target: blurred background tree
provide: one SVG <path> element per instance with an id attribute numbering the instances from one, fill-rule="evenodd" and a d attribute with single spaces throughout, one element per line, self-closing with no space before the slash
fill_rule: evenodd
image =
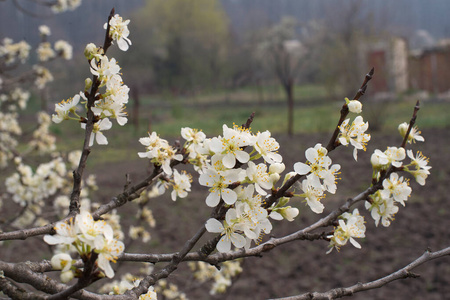
<path id="1" fill-rule="evenodd" d="M 147 2 L 132 18 L 130 29 L 133 35 L 141 37 L 139 41 L 133 44 L 130 55 L 124 56 L 125 63 L 135 69 L 133 81 L 139 82 L 149 91 L 169 89 L 175 95 L 199 89 L 217 87 L 224 77 L 226 70 L 225 63 L 229 48 L 229 21 L 219 1 L 215 0 L 200 0 L 192 2 L 188 2 L 181 0 L 156 0 Z"/>
<path id="2" fill-rule="evenodd" d="M 262 64 L 266 64 L 269 69 L 276 76 L 283 88 L 286 95 L 287 101 L 288 122 L 287 131 L 289 135 L 293 135 L 294 91 L 295 79 L 298 77 L 303 59 L 307 51 L 300 40 L 297 38 L 296 27 L 297 21 L 291 17 L 283 17 L 279 23 L 270 28 L 257 50 Z"/>

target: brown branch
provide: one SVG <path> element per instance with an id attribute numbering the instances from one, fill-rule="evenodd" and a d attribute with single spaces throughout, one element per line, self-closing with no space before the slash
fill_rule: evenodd
<path id="1" fill-rule="evenodd" d="M 312 233 L 313 231 L 323 227 L 329 226 L 343 213 L 349 210 L 355 203 L 362 201 L 382 187 L 380 183 L 370 187 L 356 196 L 347 200 L 346 203 L 331 212 L 326 216 L 317 221 L 313 224 L 305 228 L 280 238 L 273 238 L 259 245 L 247 250 L 241 249 L 224 253 L 217 253 L 209 255 L 206 258 L 203 253 L 199 252 L 191 253 L 187 254 L 184 260 L 187 261 L 203 261 L 215 264 L 225 261 L 240 258 L 252 256 L 261 256 L 262 253 L 269 251 L 278 246 L 297 240 L 313 240 L 324 239 L 324 233 Z M 174 254 L 135 254 L 123 253 L 117 260 L 157 263 L 171 260 Z"/>
<path id="2" fill-rule="evenodd" d="M 435 259 L 450 255 L 450 247 L 448 247 L 435 252 L 431 252 L 428 250 L 421 256 L 403 268 L 396 271 L 382 278 L 366 283 L 359 283 L 349 287 L 341 288 L 336 288 L 323 293 L 315 292 L 311 292 L 296 296 L 281 298 L 276 298 L 279 300 L 305 300 L 334 299 L 341 298 L 345 296 L 351 296 L 358 292 L 365 291 L 382 287 L 387 284 L 399 279 L 416 278 L 420 276 L 411 272 L 411 271 L 421 265 L 434 259 Z"/>
<path id="3" fill-rule="evenodd" d="M 0 278 L 0 291 L 1 291 L 6 295 L 12 298 L 12 299 L 33 300 L 44 300 L 45 298 L 44 296 L 33 294 L 35 293 L 30 293 L 23 289 L 14 285 L 12 282 L 5 278 Z"/>
<path id="4" fill-rule="evenodd" d="M 104 52 L 105 54 L 107 50 L 112 44 L 112 39 L 109 33 L 110 33 L 110 25 L 109 23 L 112 17 L 114 16 L 115 12 L 115 8 L 112 8 L 108 17 L 107 26 L 105 34 L 104 44 L 103 46 Z"/>
<path id="5" fill-rule="evenodd" d="M 91 152 L 89 144 L 90 138 L 96 121 L 95 116 L 91 108 L 93 107 L 96 100 L 96 97 L 100 84 L 98 77 L 94 75 L 92 81 L 93 83 L 90 92 L 87 96 L 87 119 L 85 131 L 85 136 L 82 153 L 78 167 L 73 173 L 74 181 L 73 185 L 73 189 L 70 197 L 69 214 L 70 216 L 74 216 L 75 214 L 79 213 L 79 201 L 81 190 L 81 182 L 83 173 L 86 166 L 87 160 L 90 153 Z M 110 13 L 108 19 L 103 50 L 104 48 L 104 56 L 111 43 L 111 38 L 109 35 L 110 27 L 109 22 L 114 14 L 114 7 Z"/>
<path id="6" fill-rule="evenodd" d="M 418 100 L 415 105 L 413 114 L 411 119 L 406 133 L 402 143 L 400 147 L 405 148 L 409 135 L 415 123 L 417 116 L 417 114 L 420 108 L 420 104 L 419 100 Z"/>
<path id="7" fill-rule="evenodd" d="M 16 282 L 29 284 L 38 290 L 50 294 L 56 294 L 64 291 L 69 288 L 67 285 L 60 283 L 37 271 L 31 269 L 38 268 L 39 270 L 39 265 L 34 263 L 27 262 L 21 263 L 7 263 L 0 260 L 0 268 L 4 273 L 4 278 L 0 278 L 0 290 L 7 292 L 11 298 L 20 300 L 25 299 L 48 299 L 48 296 L 43 296 L 39 294 L 31 293 L 22 293 L 20 289 L 17 288 L 13 289 L 13 285 L 10 283 L 6 283 L 4 280 L 12 279 Z M 72 298 L 91 300 L 127 300 L 136 299 L 129 296 L 121 295 L 102 295 L 82 290 L 70 296 Z"/>
<path id="8" fill-rule="evenodd" d="M 341 112 L 340 118 L 333 134 L 329 141 L 328 146 L 327 144 L 326 148 L 329 152 L 333 150 L 337 147 L 336 142 L 336 140 L 338 136 L 340 131 L 339 127 L 340 127 L 347 116 L 349 112 L 347 105 L 348 104 L 344 104 L 341 109 L 340 114 Z M 365 78 L 360 88 L 356 94 L 353 99 L 355 100 L 359 100 L 362 95 L 364 95 L 367 87 L 368 82 L 372 79 L 374 72 L 374 68 L 372 68 L 369 72 L 369 73 L 365 75 Z"/>
<path id="9" fill-rule="evenodd" d="M 102 205 L 94 212 L 92 214 L 95 220 L 99 219 L 101 215 L 105 214 L 116 208 L 121 206 L 128 202 L 133 200 L 139 198 L 141 191 L 145 188 L 151 185 L 162 173 L 161 169 L 158 167 L 156 167 L 151 175 L 142 181 L 135 185 L 129 188 L 124 192 L 113 198 L 109 203 Z M 54 233 L 54 226 L 59 222 L 64 222 L 69 220 L 72 216 L 69 216 L 59 221 L 54 222 L 41 227 L 32 228 L 0 233 L 0 241 L 5 240 L 24 240 L 30 237 Z"/>
<path id="10" fill-rule="evenodd" d="M 137 297 L 142 294 L 146 293 L 149 287 L 155 284 L 159 279 L 166 278 L 173 272 L 177 269 L 178 264 L 183 261 L 185 257 L 203 235 L 206 231 L 204 224 L 191 239 L 186 242 L 181 251 L 173 255 L 170 263 L 160 271 L 156 273 L 147 276 L 140 282 L 139 286 L 128 291 L 124 295 Z"/>
<path id="11" fill-rule="evenodd" d="M 241 127 L 244 129 L 250 129 L 250 126 L 253 121 L 255 115 L 255 111 L 254 113 L 253 111 L 244 125 L 243 123 Z"/>

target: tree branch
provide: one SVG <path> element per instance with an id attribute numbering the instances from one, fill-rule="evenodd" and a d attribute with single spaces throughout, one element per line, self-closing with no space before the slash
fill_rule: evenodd
<path id="1" fill-rule="evenodd" d="M 166 278 L 174 271 L 175 271 L 179 263 L 184 260 L 185 257 L 203 235 L 207 231 L 204 224 L 191 239 L 187 241 L 180 252 L 173 255 L 170 263 L 164 268 L 158 272 L 145 277 L 140 283 L 138 287 L 132 289 L 125 293 L 125 295 L 129 295 L 137 297 L 142 294 L 146 293 L 149 287 L 155 284 L 159 279 Z"/>
<path id="2" fill-rule="evenodd" d="M 341 114 L 340 118 L 331 138 L 326 148 L 329 152 L 333 150 L 337 147 L 336 142 L 336 140 L 340 131 L 340 129 L 339 128 L 347 116 L 349 112 L 347 105 L 348 104 L 344 104 L 342 107 L 340 112 Z M 369 73 L 365 75 L 365 78 L 360 88 L 354 97 L 353 100 L 359 100 L 362 95 L 364 95 L 367 87 L 368 82 L 371 80 L 374 74 L 374 68 L 372 68 L 369 72 Z"/>
<path id="3" fill-rule="evenodd" d="M 87 94 L 87 116 L 85 132 L 85 136 L 82 153 L 79 164 L 77 168 L 73 173 L 74 182 L 73 185 L 73 189 L 70 198 L 69 215 L 73 216 L 79 213 L 79 199 L 81 191 L 81 186 L 82 176 L 84 172 L 89 154 L 91 152 L 89 144 L 91 135 L 94 127 L 94 123 L 98 121 L 95 116 L 91 108 L 93 107 L 96 100 L 96 96 L 100 85 L 100 82 L 95 74 L 92 81 L 92 86 L 89 94 Z M 115 12 L 113 7 L 108 17 L 107 26 L 104 43 L 103 49 L 104 51 L 104 55 L 106 55 L 107 50 L 111 44 L 111 38 L 109 34 L 110 27 L 109 22 Z"/>
<path id="4" fill-rule="evenodd" d="M 129 188 L 124 192 L 115 197 L 109 202 L 107 204 L 101 205 L 95 212 L 91 213 L 95 220 L 99 220 L 100 216 L 109 212 L 114 209 L 123 205 L 127 202 L 136 199 L 140 196 L 140 191 L 145 188 L 151 185 L 162 173 L 161 169 L 158 167 L 156 167 L 151 175 L 139 183 Z M 72 217 L 68 216 L 62 220 L 45 225 L 45 226 L 8 232 L 0 233 L 0 241 L 5 240 L 24 240 L 30 237 L 54 233 L 54 229 L 53 229 L 57 222 L 63 222 L 67 221 Z"/>
<path id="5" fill-rule="evenodd" d="M 232 251 L 225 253 L 215 253 L 206 257 L 200 252 L 186 254 L 184 261 L 204 261 L 213 264 L 234 259 L 253 256 L 261 256 L 262 253 L 269 251 L 278 246 L 297 240 L 316 240 L 324 238 L 324 233 L 318 233 L 312 234 L 313 231 L 319 228 L 329 226 L 343 213 L 349 210 L 351 206 L 358 202 L 366 199 L 377 190 L 381 188 L 381 183 L 370 187 L 353 198 L 348 199 L 346 203 L 329 213 L 326 217 L 322 218 L 313 224 L 305 228 L 280 238 L 273 238 L 253 248 L 247 250 L 243 249 Z M 171 260 L 175 254 L 134 254 L 124 253 L 117 259 L 120 260 L 157 263 Z"/>
<path id="6" fill-rule="evenodd" d="M 408 138 L 417 118 L 417 114 L 420 108 L 420 104 L 419 100 L 418 100 L 415 105 L 413 115 L 411 119 L 406 133 L 402 143 L 400 147 L 405 148 Z"/>

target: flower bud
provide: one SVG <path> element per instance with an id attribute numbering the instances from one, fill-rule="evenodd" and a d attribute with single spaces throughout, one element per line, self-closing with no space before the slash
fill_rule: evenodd
<path id="1" fill-rule="evenodd" d="M 74 275 L 72 271 L 70 269 L 69 271 L 61 272 L 60 278 L 63 283 L 67 283 L 68 282 L 74 278 Z"/>
<path id="2" fill-rule="evenodd" d="M 350 112 L 359 114 L 360 113 L 362 112 L 362 103 L 357 100 L 352 100 L 347 103 L 347 107 L 348 106 Z"/>
<path id="3" fill-rule="evenodd" d="M 271 185 L 275 185 L 275 183 L 279 181 L 280 177 L 281 176 L 277 173 L 273 173 L 269 175 L 270 181 L 273 184 Z"/>
<path id="4" fill-rule="evenodd" d="M 281 173 L 285 170 L 285 165 L 282 163 L 273 163 L 275 164 L 271 164 L 269 168 L 269 173 L 273 174 L 274 173 L 280 174 Z"/>
<path id="5" fill-rule="evenodd" d="M 383 165 L 380 163 L 379 156 L 377 154 L 373 153 L 370 160 L 372 165 L 373 169 L 377 169 L 381 167 Z"/>
<path id="6" fill-rule="evenodd" d="M 42 25 L 38 27 L 39 31 L 39 32 L 41 36 L 50 36 L 51 32 L 49 27 L 45 25 Z"/>
<path id="7" fill-rule="evenodd" d="M 408 127 L 409 127 L 407 123 L 406 122 L 402 122 L 404 123 L 401 123 L 398 127 L 399 132 L 403 138 L 405 137 Z"/>
<path id="8" fill-rule="evenodd" d="M 87 91 L 91 88 L 92 84 L 92 80 L 90 78 L 86 78 L 85 81 L 85 89 L 83 90 Z"/>
<path id="9" fill-rule="evenodd" d="M 95 44 L 91 43 L 90 43 L 86 45 L 84 52 L 85 57 L 89 60 L 91 60 L 97 52 L 97 46 Z"/>
<path id="10" fill-rule="evenodd" d="M 299 210 L 297 208 L 293 208 L 289 206 L 288 207 L 284 207 L 278 210 L 278 214 L 279 212 L 285 219 L 289 221 L 293 221 L 295 217 L 299 214 Z"/>
<path id="11" fill-rule="evenodd" d="M 59 270 L 63 270 L 63 272 L 70 270 L 70 268 L 72 264 L 72 259 L 70 255 L 66 253 L 61 253 L 54 255 L 51 260 L 52 267 L 55 269 Z"/>

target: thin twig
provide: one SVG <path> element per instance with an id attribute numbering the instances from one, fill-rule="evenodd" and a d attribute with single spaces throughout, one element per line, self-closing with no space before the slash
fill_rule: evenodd
<path id="1" fill-rule="evenodd" d="M 347 104 L 344 104 L 341 109 L 340 114 L 341 112 L 340 118 L 331 138 L 330 139 L 326 147 L 327 151 L 329 152 L 333 150 L 337 147 L 336 142 L 336 140 L 338 136 L 340 131 L 340 127 L 347 116 L 349 112 Z M 362 95 L 364 95 L 367 88 L 368 83 L 372 78 L 374 74 L 374 68 L 372 68 L 369 72 L 369 73 L 365 75 L 365 78 L 360 88 L 356 94 L 353 99 L 355 100 L 359 100 Z"/>
<path id="2" fill-rule="evenodd" d="M 401 145 L 402 148 L 405 148 L 406 144 L 408 140 L 409 135 L 415 123 L 417 116 L 417 114 L 420 108 L 420 104 L 419 100 L 418 100 L 415 105 L 413 115 L 411 119 L 406 133 L 404 137 L 403 141 Z"/>
<path id="3" fill-rule="evenodd" d="M 97 120 L 91 108 L 93 107 L 96 100 L 96 96 L 100 85 L 100 81 L 99 81 L 97 76 L 93 74 L 92 86 L 90 91 L 87 95 L 87 117 L 85 131 L 85 136 L 82 153 L 79 164 L 77 168 L 73 173 L 73 189 L 70 197 L 69 214 L 70 216 L 74 216 L 75 214 L 79 213 L 79 201 L 81 190 L 81 186 L 82 176 L 84 172 L 89 154 L 91 152 L 89 144 L 91 135 L 94 127 L 94 123 L 99 120 Z M 104 48 L 104 56 L 111 43 L 111 38 L 109 34 L 110 27 L 109 22 L 114 14 L 114 9 L 113 7 L 108 18 L 106 33 L 105 35 Z"/>

